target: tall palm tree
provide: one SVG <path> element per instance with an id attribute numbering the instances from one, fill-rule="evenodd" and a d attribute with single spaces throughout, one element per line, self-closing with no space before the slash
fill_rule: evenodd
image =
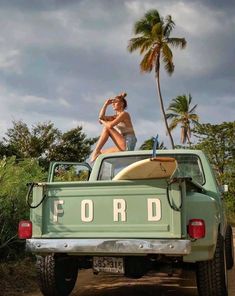
<path id="1" fill-rule="evenodd" d="M 165 70 L 170 75 L 174 72 L 173 55 L 170 47 L 180 47 L 181 49 L 185 48 L 186 44 L 186 40 L 183 38 L 170 38 L 170 35 L 175 25 L 170 15 L 163 19 L 157 10 L 149 10 L 140 20 L 135 23 L 134 28 L 134 34 L 138 36 L 130 39 L 127 47 L 130 52 L 137 50 L 139 50 L 140 54 L 144 56 L 140 64 L 140 68 L 142 72 L 151 72 L 154 67 L 155 72 L 155 76 L 159 97 L 161 110 L 163 115 L 166 128 L 171 142 L 172 148 L 174 148 L 174 142 L 168 124 L 164 107 L 160 84 L 160 60 L 164 64 Z"/>
<path id="2" fill-rule="evenodd" d="M 184 95 L 178 96 L 174 99 L 173 99 L 168 108 L 167 115 L 166 113 L 167 119 L 171 120 L 169 127 L 170 131 L 174 130 L 179 124 L 181 127 L 181 144 L 185 144 L 187 140 L 190 145 L 191 141 L 190 143 L 191 133 L 191 129 L 190 124 L 193 124 L 198 123 L 199 117 L 196 113 L 194 113 L 195 110 L 197 106 L 197 104 L 190 108 L 190 106 L 192 99 L 192 97 L 189 93 L 189 96 Z"/>

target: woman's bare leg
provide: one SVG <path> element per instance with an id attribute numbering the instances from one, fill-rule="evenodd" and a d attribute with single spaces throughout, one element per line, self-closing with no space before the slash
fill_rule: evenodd
<path id="1" fill-rule="evenodd" d="M 107 141 L 109 137 L 109 133 L 107 129 L 105 128 L 104 127 L 97 143 L 94 151 L 100 151 L 104 145 Z"/>
<path id="2" fill-rule="evenodd" d="M 105 128 L 104 127 L 98 141 L 94 150 L 91 157 L 91 162 L 92 162 L 97 158 L 100 153 L 101 155 L 101 149 L 107 141 L 109 137 L 109 133 L 107 129 Z"/>
<path id="3" fill-rule="evenodd" d="M 91 161 L 93 161 L 97 158 L 99 154 L 104 153 L 113 152 L 122 151 L 126 149 L 126 145 L 124 137 L 118 132 L 113 128 L 104 127 L 99 139 L 93 152 L 92 155 Z M 117 147 L 113 147 L 105 150 L 101 152 L 101 150 L 104 145 L 107 141 L 110 136 L 111 138 Z"/>
<path id="4" fill-rule="evenodd" d="M 119 149 L 116 151 L 124 151 L 126 148 L 126 142 L 124 137 L 117 131 L 113 128 L 107 128 L 109 132 L 109 134 L 111 138 L 117 147 Z"/>

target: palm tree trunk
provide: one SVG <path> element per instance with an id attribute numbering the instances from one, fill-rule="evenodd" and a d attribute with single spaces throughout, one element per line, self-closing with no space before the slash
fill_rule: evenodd
<path id="1" fill-rule="evenodd" d="M 190 124 L 188 121 L 187 135 L 188 142 L 190 149 L 191 147 L 191 140 L 190 142 L 191 134 Z"/>
<path id="2" fill-rule="evenodd" d="M 156 81 L 159 97 L 161 110 L 163 115 L 165 124 L 167 131 L 168 134 L 170 138 L 172 149 L 174 149 L 174 142 L 172 137 L 171 132 L 169 128 L 164 107 L 161 91 L 160 84 L 160 67 L 159 65 L 157 70 L 157 66 L 155 72 L 155 74 Z"/>

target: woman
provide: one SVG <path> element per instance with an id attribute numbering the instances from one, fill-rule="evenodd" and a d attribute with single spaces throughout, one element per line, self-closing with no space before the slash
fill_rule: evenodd
<path id="1" fill-rule="evenodd" d="M 99 121 L 104 127 L 99 139 L 94 150 L 92 154 L 91 161 L 92 162 L 97 158 L 99 154 L 104 153 L 114 152 L 128 150 L 134 150 L 137 140 L 134 131 L 130 115 L 125 110 L 127 107 L 127 102 L 125 98 L 127 94 L 126 93 L 122 93 L 113 99 L 107 99 L 100 111 L 99 116 Z M 112 139 L 116 146 L 100 151 L 109 138 L 110 137 Z M 113 105 L 112 106 L 116 114 L 112 116 L 105 116 L 106 110 L 109 105 Z"/>

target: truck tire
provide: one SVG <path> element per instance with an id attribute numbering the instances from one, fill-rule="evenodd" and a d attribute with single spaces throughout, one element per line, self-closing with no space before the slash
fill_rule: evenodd
<path id="1" fill-rule="evenodd" d="M 197 262 L 197 268 L 196 273 L 197 285 L 199 296 L 228 296 L 227 274 L 225 254 L 225 246 L 223 238 L 219 232 L 218 234 L 217 243 L 215 252 L 213 260 Z"/>
<path id="2" fill-rule="evenodd" d="M 233 236 L 232 229 L 231 225 L 228 225 L 226 230 L 225 241 L 225 247 L 226 261 L 226 265 L 228 270 L 232 269 L 234 264 L 234 253 Z"/>
<path id="3" fill-rule="evenodd" d="M 56 256 L 51 254 L 46 256 L 37 256 L 36 268 L 37 272 L 39 286 L 41 291 L 44 296 L 68 296 L 74 288 L 76 282 L 78 270 L 78 262 L 73 258 Z"/>

